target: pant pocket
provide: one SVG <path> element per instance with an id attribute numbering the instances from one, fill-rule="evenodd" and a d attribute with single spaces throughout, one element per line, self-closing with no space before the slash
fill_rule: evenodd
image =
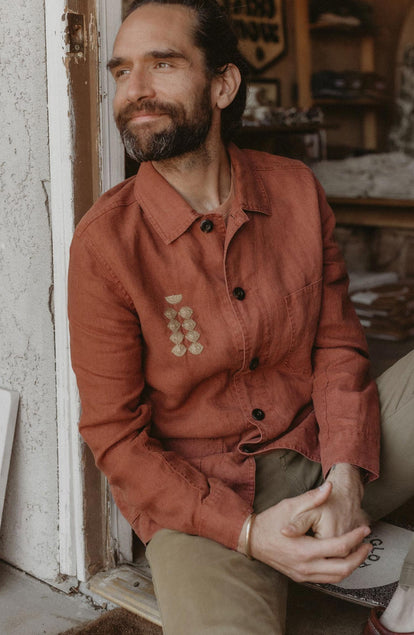
<path id="1" fill-rule="evenodd" d="M 322 484 L 323 480 L 323 475 L 320 463 L 312 461 L 303 455 L 292 450 L 287 452 L 281 457 L 281 461 L 286 474 L 286 479 L 290 484 L 291 496 L 297 496 L 306 492 Z"/>
<path id="2" fill-rule="evenodd" d="M 254 505 L 255 512 L 259 513 L 287 498 L 297 496 L 321 484 L 323 480 L 321 465 L 308 459 L 296 451 L 290 450 L 276 450 L 267 454 L 256 457 L 256 485 Z"/>

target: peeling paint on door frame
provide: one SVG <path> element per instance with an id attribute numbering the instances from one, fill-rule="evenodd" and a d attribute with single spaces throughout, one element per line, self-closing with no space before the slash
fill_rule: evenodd
<path id="1" fill-rule="evenodd" d="M 67 313 L 67 275 L 70 245 L 80 205 L 76 184 L 76 121 L 70 73 L 71 67 L 76 61 L 71 58 L 67 16 L 68 11 L 86 11 L 88 0 L 45 0 L 50 154 L 50 214 L 52 233 L 54 288 L 58 450 L 60 574 L 85 582 L 92 571 L 87 532 L 88 524 L 87 503 L 90 498 L 96 497 L 96 492 L 89 492 L 93 466 L 81 443 L 78 431 L 80 408 L 78 392 L 70 361 L 69 336 Z M 110 57 L 115 36 L 121 20 L 121 0 L 91 0 L 96 13 L 97 25 L 91 23 L 90 15 L 86 22 L 86 50 L 98 40 L 90 35 L 99 33 L 100 135 L 97 151 L 102 192 L 124 179 L 124 151 L 116 129 L 112 121 L 112 100 L 114 88 L 106 68 L 106 61 Z M 123 561 L 132 559 L 132 530 L 122 517 L 111 499 L 98 511 L 98 517 L 108 530 L 102 532 L 102 551 L 107 551 L 107 556 Z M 78 59 L 79 64 L 86 61 Z"/>
<path id="2" fill-rule="evenodd" d="M 45 0 L 49 125 L 51 183 L 50 202 L 53 254 L 57 404 L 58 468 L 59 490 L 59 549 L 60 571 L 61 575 L 74 576 L 80 580 L 86 580 L 83 528 L 84 521 L 83 506 L 84 493 L 81 464 L 82 452 L 77 427 L 79 415 L 79 401 L 75 379 L 70 365 L 69 340 L 67 313 L 67 273 L 69 257 L 69 249 L 74 227 L 73 167 L 72 163 L 73 151 L 72 124 L 70 115 L 71 107 L 68 86 L 68 76 L 65 62 L 67 54 L 66 35 L 66 4 L 64 0 Z"/>

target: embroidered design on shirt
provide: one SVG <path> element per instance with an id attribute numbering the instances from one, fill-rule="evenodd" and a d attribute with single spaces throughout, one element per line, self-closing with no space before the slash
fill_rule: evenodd
<path id="1" fill-rule="evenodd" d="M 197 323 L 192 317 L 194 313 L 190 306 L 179 306 L 183 299 L 182 294 L 178 294 L 164 297 L 168 304 L 173 305 L 164 310 L 164 315 L 168 320 L 167 328 L 172 332 L 169 338 L 174 345 L 170 352 L 178 357 L 184 356 L 188 351 L 194 355 L 199 355 L 203 350 L 203 345 L 199 342 L 200 334 L 196 329 Z"/>

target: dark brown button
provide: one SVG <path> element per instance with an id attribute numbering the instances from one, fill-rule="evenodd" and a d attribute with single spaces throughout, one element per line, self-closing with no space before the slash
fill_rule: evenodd
<path id="1" fill-rule="evenodd" d="M 259 365 L 259 358 L 257 357 L 253 357 L 249 365 L 249 369 L 252 371 L 256 370 Z"/>
<path id="2" fill-rule="evenodd" d="M 253 418 L 258 421 L 262 421 L 265 417 L 265 415 L 264 411 L 258 408 L 254 408 L 256 409 L 253 409 L 252 414 Z"/>
<path id="3" fill-rule="evenodd" d="M 233 291 L 233 295 L 237 300 L 241 301 L 245 299 L 246 294 L 244 290 L 240 287 L 236 287 Z"/>
<path id="4" fill-rule="evenodd" d="M 214 227 L 214 223 L 211 220 L 207 219 L 207 220 L 202 221 L 200 225 L 201 230 L 205 233 L 208 233 L 212 231 Z"/>

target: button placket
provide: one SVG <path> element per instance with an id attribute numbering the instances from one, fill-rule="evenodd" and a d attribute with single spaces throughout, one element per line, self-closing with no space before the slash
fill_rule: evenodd
<path id="1" fill-rule="evenodd" d="M 233 219 L 233 223 L 228 222 L 227 229 L 227 238 L 225 254 L 225 272 L 229 295 L 236 316 L 240 324 L 244 338 L 244 355 L 243 366 L 234 376 L 234 380 L 239 396 L 239 404 L 246 421 L 246 431 L 252 428 L 257 428 L 261 435 L 260 423 L 265 417 L 265 412 L 259 408 L 253 408 L 256 393 L 255 384 L 246 380 L 246 368 L 253 372 L 259 365 L 259 356 L 252 357 L 257 350 L 257 343 L 253 341 L 250 335 L 250 305 L 253 301 L 252 313 L 255 311 L 254 304 L 256 297 L 255 292 L 251 293 L 242 286 L 244 280 L 243 271 L 238 264 L 240 249 L 234 249 L 236 258 L 232 260 L 232 252 L 229 242 L 237 240 L 236 234 L 239 227 L 245 224 L 248 218 Z M 247 441 L 240 446 L 240 450 L 248 454 L 255 453 L 260 446 L 260 442 L 252 441 Z M 235 300 L 248 306 L 236 305 Z M 247 276 L 251 276 L 251 271 L 247 267 Z M 229 231 L 232 227 L 233 235 L 229 237 Z"/>

